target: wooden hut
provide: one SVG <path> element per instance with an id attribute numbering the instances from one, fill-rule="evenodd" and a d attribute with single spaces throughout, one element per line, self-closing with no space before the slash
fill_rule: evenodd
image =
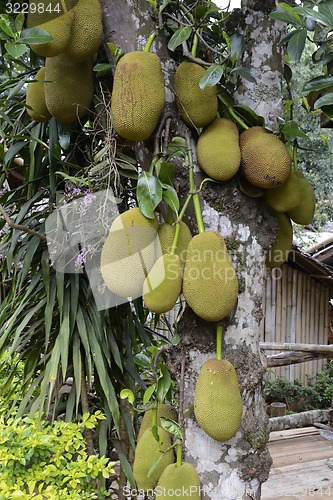
<path id="1" fill-rule="evenodd" d="M 315 255 L 319 248 L 311 248 L 311 252 L 305 253 L 296 248 L 291 251 L 287 262 L 280 268 L 272 270 L 267 269 L 267 275 L 266 284 L 263 295 L 263 318 L 261 325 L 260 341 L 264 343 L 290 343 L 324 345 L 329 344 L 332 339 L 331 327 L 332 311 L 330 302 L 333 298 L 333 268 L 330 264 L 333 257 L 333 237 L 330 245 L 321 248 L 321 261 Z M 326 361 L 318 352 L 317 357 L 307 361 L 288 364 L 281 366 L 270 365 L 277 375 L 292 381 L 298 379 L 305 383 L 307 374 L 314 375 L 321 370 Z M 270 356 L 279 351 L 269 351 Z M 325 261 L 325 256 L 329 259 L 329 263 Z"/>

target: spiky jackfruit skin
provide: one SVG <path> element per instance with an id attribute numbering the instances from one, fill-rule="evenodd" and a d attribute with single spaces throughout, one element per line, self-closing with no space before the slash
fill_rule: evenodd
<path id="1" fill-rule="evenodd" d="M 276 211 L 281 212 L 287 212 L 292 209 L 299 204 L 300 198 L 300 187 L 297 174 L 295 171 L 291 171 L 289 176 L 285 183 L 275 188 L 267 190 L 265 194 L 265 200 L 270 207 Z"/>
<path id="2" fill-rule="evenodd" d="M 156 127 L 165 103 L 165 94 L 164 83 L 161 65 L 159 57 L 155 54 L 141 51 L 134 51 L 124 55 L 117 64 L 114 76 L 114 81 L 111 102 L 111 113 L 114 127 L 117 133 L 122 137 L 128 140 L 135 141 L 143 141 L 149 138 Z"/>
<path id="3" fill-rule="evenodd" d="M 278 226 L 275 235 L 276 235 L 276 239 L 269 250 L 266 257 L 266 266 L 269 268 L 276 268 L 282 266 L 287 259 L 290 251 L 292 247 L 293 236 L 293 232 L 292 225 L 289 218 L 287 214 L 280 212 L 274 212 L 273 215 L 277 218 Z"/>
<path id="4" fill-rule="evenodd" d="M 241 165 L 244 175 L 249 182 L 258 187 L 266 189 L 274 188 L 286 182 L 291 172 L 292 159 L 285 145 L 278 137 L 259 126 L 254 126 L 244 131 L 240 136 L 241 161 Z"/>
<path id="5" fill-rule="evenodd" d="M 78 62 L 86 60 L 97 51 L 102 42 L 103 33 L 102 18 L 102 11 L 99 0 L 79 0 L 77 4 L 72 11 L 73 18 L 71 36 L 70 42 L 65 51 L 65 54 L 71 59 Z"/>
<path id="6" fill-rule="evenodd" d="M 141 212 L 139 208 L 132 208 L 117 217 L 112 224 L 110 230 L 109 234 L 103 246 L 101 256 L 101 273 L 106 286 L 115 294 L 122 297 L 138 297 L 142 295 L 143 286 L 144 280 L 156 261 L 156 251 L 155 246 L 157 235 L 158 222 L 156 218 L 152 219 L 146 218 Z"/>
<path id="7" fill-rule="evenodd" d="M 170 310 L 174 307 L 181 292 L 182 282 L 182 269 L 180 259 L 177 255 L 163 254 L 156 262 L 148 274 L 143 285 L 143 296 L 145 305 L 150 311 L 161 314 Z"/>
<path id="8" fill-rule="evenodd" d="M 160 426 L 160 418 L 163 417 L 176 421 L 178 416 L 176 410 L 168 403 L 158 404 L 157 413 L 157 425 Z M 141 423 L 137 438 L 138 442 L 146 430 L 151 428 L 152 424 L 152 410 L 150 409 L 145 412 Z"/>
<path id="9" fill-rule="evenodd" d="M 176 253 L 180 258 L 182 268 L 185 264 L 187 249 L 188 245 L 192 238 L 192 234 L 189 228 L 184 221 L 180 221 L 180 230 L 177 244 Z M 174 238 L 176 229 L 176 225 L 172 225 L 167 223 L 164 223 L 159 226 L 158 232 L 159 240 L 161 245 L 161 249 L 163 254 L 170 253 Z"/>
<path id="10" fill-rule="evenodd" d="M 195 313 L 204 320 L 213 322 L 222 320 L 230 313 L 236 304 L 238 292 L 238 280 L 225 244 L 223 237 L 214 231 L 199 234 L 194 236 L 188 245 L 186 263 L 185 262 L 183 281 L 183 293 L 186 301 Z"/>
<path id="11" fill-rule="evenodd" d="M 303 173 L 297 170 L 296 175 L 298 180 L 300 192 L 300 198 L 299 202 L 296 206 L 289 210 L 288 209 L 288 214 L 293 221 L 298 224 L 305 225 L 310 224 L 313 220 L 315 209 L 315 198 L 313 190 L 310 182 L 305 177 Z"/>
<path id="12" fill-rule="evenodd" d="M 71 33 L 73 17 L 72 10 L 70 10 L 65 13 L 47 22 L 38 25 L 37 27 L 48 32 L 53 38 L 52 42 L 41 44 L 30 44 L 31 49 L 37 54 L 43 57 L 54 57 L 63 52 L 69 44 L 71 39 Z"/>
<path id="13" fill-rule="evenodd" d="M 177 99 L 178 107 L 180 111 L 182 119 L 188 126 L 199 128 L 209 125 L 216 117 L 218 106 L 216 86 L 211 86 L 201 90 L 199 86 L 199 82 L 205 71 L 203 67 L 196 63 L 192 62 L 184 61 L 178 67 L 175 74 L 174 85 L 174 89 Z"/>
<path id="14" fill-rule="evenodd" d="M 234 366 L 226 359 L 219 360 L 212 358 L 205 362 L 200 371 L 195 388 L 194 399 L 194 412 L 198 425 L 212 438 L 218 441 L 227 441 L 233 437 L 237 432 L 241 424 L 242 418 L 242 400 L 239 387 L 237 375 Z"/>
<path id="15" fill-rule="evenodd" d="M 200 500 L 201 496 L 200 491 L 200 479 L 196 470 L 191 463 L 184 462 L 180 465 L 174 464 L 168 465 L 161 475 L 155 490 L 155 498 L 161 500 L 176 500 L 188 498 L 192 500 Z M 186 492 L 183 497 L 180 492 Z"/>
<path id="16" fill-rule="evenodd" d="M 135 455 L 133 466 L 133 474 L 138 488 L 146 491 L 155 487 L 163 471 L 166 467 L 174 462 L 174 454 L 172 450 L 166 451 L 171 445 L 171 438 L 169 433 L 160 427 L 158 427 L 158 432 L 160 440 L 160 443 L 158 443 L 152 433 L 151 429 L 147 429 L 143 434 L 136 446 Z M 150 476 L 148 478 L 148 472 L 162 454 L 162 458 Z"/>
<path id="17" fill-rule="evenodd" d="M 28 84 L 26 94 L 26 110 L 30 117 L 38 122 L 43 123 L 49 120 L 51 116 L 46 106 L 45 99 L 44 87 L 45 73 L 45 67 L 41 67 L 37 73 L 34 79 L 37 82 L 32 82 Z"/>
<path id="18" fill-rule="evenodd" d="M 223 118 L 217 118 L 205 129 L 199 137 L 197 144 L 197 155 L 199 164 L 203 171 L 210 177 L 219 181 L 225 181 L 233 177 L 237 172 L 240 166 L 241 156 L 239 144 L 239 134 L 237 126 L 231 121 Z"/>
<path id="19" fill-rule="evenodd" d="M 75 63 L 62 53 L 57 56 L 47 58 L 45 64 L 45 79 L 49 81 L 44 84 L 46 106 L 51 114 L 57 119 L 64 123 L 69 124 L 75 123 L 87 113 L 92 102 L 93 94 L 93 88 L 92 65 L 90 59 L 81 63 Z"/>

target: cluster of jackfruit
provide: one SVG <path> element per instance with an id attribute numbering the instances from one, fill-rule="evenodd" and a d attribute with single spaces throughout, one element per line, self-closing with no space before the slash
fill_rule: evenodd
<path id="1" fill-rule="evenodd" d="M 39 55 L 46 58 L 44 67 L 40 69 L 36 75 L 35 80 L 28 84 L 26 99 L 27 113 L 38 122 L 47 122 L 52 116 L 64 123 L 69 124 L 75 123 L 86 114 L 91 104 L 93 96 L 93 78 L 91 57 L 98 49 L 102 41 L 102 13 L 100 4 L 98 0 L 68 0 L 61 3 L 56 0 L 44 0 L 44 9 L 29 9 L 27 24 L 28 28 L 37 27 L 47 31 L 53 38 L 52 42 L 41 44 L 31 44 L 31 49 Z M 64 11 L 59 13 L 60 4 Z"/>
<path id="2" fill-rule="evenodd" d="M 112 224 L 101 253 L 101 273 L 107 288 L 120 297 L 137 297 L 143 295 L 145 305 L 153 312 L 161 314 L 173 308 L 179 296 L 183 292 L 185 300 L 198 316 L 208 321 L 220 321 L 228 315 L 236 304 L 238 291 L 238 280 L 223 238 L 219 233 L 212 231 L 201 233 L 193 237 L 188 227 L 184 222 L 180 223 L 180 228 L 176 253 L 171 250 L 174 236 L 176 231 L 175 226 L 165 223 L 159 226 L 157 218 L 149 219 L 142 214 L 139 208 L 131 208 L 116 218 Z"/>

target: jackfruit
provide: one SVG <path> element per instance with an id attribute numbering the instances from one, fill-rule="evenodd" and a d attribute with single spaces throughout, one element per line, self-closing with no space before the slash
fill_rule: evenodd
<path id="1" fill-rule="evenodd" d="M 247 180 L 255 186 L 268 189 L 276 187 L 287 181 L 291 171 L 292 159 L 284 143 L 277 137 L 260 126 L 254 126 L 244 131 L 240 136 L 241 162 L 242 171 Z"/>
<path id="2" fill-rule="evenodd" d="M 205 362 L 200 371 L 196 384 L 194 396 L 194 412 L 198 425 L 212 438 L 218 441 L 227 441 L 233 437 L 237 432 L 241 424 L 242 416 L 242 400 L 239 387 L 237 375 L 234 367 L 229 361 L 224 359 L 220 360 L 212 358 Z"/>
<path id="3" fill-rule="evenodd" d="M 114 76 L 114 81 L 111 102 L 111 113 L 114 127 L 117 133 L 124 138 L 133 141 L 144 141 L 150 137 L 157 125 L 165 104 L 165 93 L 163 77 L 161 65 L 159 57 L 154 53 L 139 51 L 134 51 L 124 55 L 117 64 Z"/>
<path id="4" fill-rule="evenodd" d="M 201 496 L 200 487 L 200 479 L 196 470 L 191 463 L 184 462 L 181 465 L 173 464 L 168 465 L 164 470 L 159 480 L 155 490 L 155 498 L 161 500 L 176 500 L 188 498 L 192 500 L 200 500 Z"/>
<path id="5" fill-rule="evenodd" d="M 29 8 L 27 18 L 27 28 L 35 27 L 50 21 L 62 15 L 66 12 L 70 10 L 77 4 L 78 0 L 39 0 L 37 4 L 35 0 L 29 0 Z"/>
<path id="6" fill-rule="evenodd" d="M 47 121 L 52 117 L 48 110 L 46 106 L 45 99 L 44 87 L 45 73 L 45 67 L 41 67 L 33 80 L 37 80 L 28 84 L 26 92 L 26 110 L 30 117 L 38 122 L 43 123 Z"/>
<path id="7" fill-rule="evenodd" d="M 61 2 L 52 0 L 48 3 L 50 7 L 47 13 L 43 12 L 38 12 L 42 9 L 38 8 L 35 13 L 29 12 L 27 22 L 28 28 L 37 27 L 46 31 L 54 38 L 50 43 L 37 44 L 30 44 L 31 49 L 37 54 L 44 57 L 53 57 L 63 52 L 70 43 L 71 37 L 72 22 L 73 20 L 71 4 L 69 4 L 69 8 L 66 12 L 62 9 Z M 61 13 L 58 13 L 59 9 Z"/>
<path id="8" fill-rule="evenodd" d="M 298 180 L 300 191 L 300 198 L 299 202 L 296 206 L 289 210 L 288 209 L 288 214 L 293 221 L 298 224 L 306 225 L 311 223 L 313 219 L 315 210 L 315 198 L 313 190 L 310 182 L 306 178 L 302 172 L 298 171 L 296 173 Z"/>
<path id="9" fill-rule="evenodd" d="M 265 200 L 270 207 L 279 212 L 287 212 L 293 208 L 299 203 L 300 199 L 300 186 L 299 179 L 295 171 L 291 171 L 291 172 L 286 182 L 279 186 L 278 187 L 267 190 L 265 194 Z"/>
<path id="10" fill-rule="evenodd" d="M 150 311 L 161 314 L 170 310 L 174 307 L 181 292 L 182 282 L 182 271 L 180 259 L 177 255 L 163 254 L 156 262 L 148 274 L 143 285 L 143 296 L 145 305 Z"/>
<path id="11" fill-rule="evenodd" d="M 232 310 L 236 304 L 238 292 L 238 280 L 225 244 L 223 237 L 215 231 L 196 234 L 190 242 L 188 247 L 183 279 L 183 292 L 186 302 L 198 316 L 207 321 L 219 321 L 226 317 Z"/>
<path id="12" fill-rule="evenodd" d="M 203 67 L 196 63 L 192 62 L 184 61 L 178 67 L 175 74 L 174 85 L 174 91 L 176 95 L 178 107 L 180 111 L 182 119 L 188 126 L 199 128 L 209 125 L 216 117 L 218 107 L 218 103 L 216 86 L 210 86 L 202 90 L 199 86 L 199 82 L 205 71 Z"/>
<path id="13" fill-rule="evenodd" d="M 176 410 L 168 403 L 158 404 L 157 411 L 157 425 L 160 426 L 160 418 L 163 417 L 176 421 L 178 417 Z M 145 412 L 141 423 L 137 438 L 137 441 L 139 441 L 141 437 L 146 430 L 151 428 L 152 424 L 152 410 L 150 409 Z"/>
<path id="14" fill-rule="evenodd" d="M 101 273 L 105 283 L 112 292 L 122 297 L 138 297 L 142 295 L 143 286 L 144 280 L 156 261 L 156 245 L 158 222 L 156 218 L 152 219 L 146 218 L 141 212 L 139 208 L 133 208 L 121 214 L 114 220 L 111 226 L 109 234 L 103 246 L 101 256 Z"/>
<path id="15" fill-rule="evenodd" d="M 183 268 L 186 258 L 187 249 L 188 245 L 192 238 L 192 235 L 190 230 L 186 223 L 180 220 L 180 230 L 175 254 L 179 256 Z M 170 253 L 174 238 L 176 229 L 176 224 L 172 225 L 167 223 L 164 223 L 159 226 L 158 233 L 162 251 L 163 254 Z"/>
<path id="16" fill-rule="evenodd" d="M 146 490 L 153 489 L 156 485 L 164 469 L 170 464 L 174 463 L 174 453 L 172 449 L 168 450 L 172 446 L 170 434 L 160 427 L 158 427 L 159 443 L 155 438 L 151 429 L 147 429 L 143 434 L 136 446 L 135 455 L 133 466 L 133 473 L 138 489 Z M 158 460 L 159 461 L 149 478 L 148 475 L 149 471 Z"/>
<path id="17" fill-rule="evenodd" d="M 239 134 L 237 126 L 231 121 L 223 118 L 217 118 L 205 129 L 199 137 L 197 144 L 197 155 L 199 164 L 203 171 L 210 177 L 219 181 L 225 181 L 233 177 L 239 169 L 241 158 L 239 143 Z"/>
<path id="18" fill-rule="evenodd" d="M 65 51 L 65 54 L 71 59 L 78 62 L 86 60 L 97 51 L 102 42 L 103 33 L 102 18 L 102 11 L 99 0 L 79 0 L 77 4 L 72 11 L 73 19 L 71 37 L 70 42 Z"/>
<path id="19" fill-rule="evenodd" d="M 86 114 L 91 104 L 93 96 L 93 86 L 92 65 L 90 59 L 81 63 L 75 63 L 63 54 L 59 55 L 51 58 L 46 58 L 45 69 L 45 79 L 50 81 L 45 83 L 44 87 L 45 91 L 45 99 L 48 110 L 53 116 L 62 122 L 68 124 L 75 123 Z"/>
<path id="20" fill-rule="evenodd" d="M 293 236 L 293 232 L 292 225 L 289 218 L 287 214 L 280 212 L 274 212 L 273 215 L 277 218 L 278 226 L 275 235 L 276 235 L 276 239 L 269 250 L 267 254 L 266 261 L 266 266 L 270 268 L 274 268 L 279 267 L 287 260 L 289 253 L 292 247 Z"/>

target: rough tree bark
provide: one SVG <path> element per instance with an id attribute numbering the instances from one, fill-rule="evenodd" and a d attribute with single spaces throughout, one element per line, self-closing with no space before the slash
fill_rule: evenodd
<path id="1" fill-rule="evenodd" d="M 247 197 L 240 190 L 234 179 L 226 183 L 205 183 L 201 193 L 203 216 L 207 230 L 217 230 L 224 236 L 238 274 L 240 286 L 239 300 L 235 317 L 226 324 L 223 348 L 224 356 L 233 363 L 238 373 L 244 406 L 242 427 L 235 437 L 226 443 L 217 442 L 208 437 L 197 425 L 193 417 L 186 419 L 186 434 L 185 459 L 195 465 L 204 488 L 202 500 L 222 500 L 260 499 L 261 483 L 268 478 L 271 461 L 266 445 L 268 438 L 268 419 L 263 394 L 263 382 L 266 370 L 264 357 L 259 350 L 259 324 L 262 317 L 262 293 L 265 277 L 265 252 L 273 240 L 272 221 L 260 199 Z M 239 102 L 249 105 L 266 118 L 268 125 L 274 129 L 276 117 L 282 114 L 281 81 L 281 50 L 277 45 L 280 35 L 280 28 L 266 16 L 275 6 L 275 1 L 258 2 L 249 0 L 243 1 L 244 29 L 246 48 L 245 56 L 249 66 L 253 67 L 259 80 L 255 86 L 242 82 L 236 97 Z M 104 26 L 107 39 L 119 45 L 126 52 L 143 48 L 146 40 L 155 27 L 147 0 L 101 0 L 104 12 Z M 206 359 L 215 356 L 215 325 L 199 320 L 190 309 L 186 309 L 178 328 L 182 338 L 181 344 L 173 354 L 174 375 L 178 378 L 182 359 L 187 358 L 185 381 L 185 407 L 193 405 L 193 391 L 199 371 Z M 174 64 L 167 51 L 163 39 L 160 35 L 152 48 L 161 56 L 167 88 L 171 88 Z M 187 175 L 179 173 L 178 185 L 181 195 L 188 193 Z M 137 152 L 143 163 L 148 152 L 140 146 Z M 173 105 L 172 92 L 167 92 L 168 107 Z M 197 187 L 203 177 L 197 168 L 196 181 Z"/>

